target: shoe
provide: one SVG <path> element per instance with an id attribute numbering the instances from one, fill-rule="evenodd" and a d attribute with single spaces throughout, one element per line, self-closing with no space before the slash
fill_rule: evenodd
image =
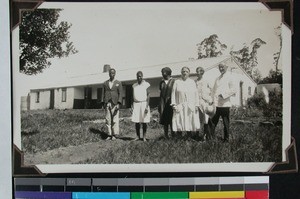
<path id="1" fill-rule="evenodd" d="M 111 140 L 113 138 L 109 136 L 104 140 Z"/>
<path id="2" fill-rule="evenodd" d="M 111 140 L 115 140 L 118 139 L 114 136 L 112 136 Z"/>
<path id="3" fill-rule="evenodd" d="M 137 141 L 141 139 L 137 137 L 133 139 L 133 141 Z"/>
<path id="4" fill-rule="evenodd" d="M 146 142 L 147 141 L 146 138 L 143 138 L 143 142 Z"/>

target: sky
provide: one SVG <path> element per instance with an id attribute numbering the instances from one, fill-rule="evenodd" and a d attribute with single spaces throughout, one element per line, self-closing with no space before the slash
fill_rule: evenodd
<path id="1" fill-rule="evenodd" d="M 46 84 L 54 79 L 65 79 L 69 77 L 102 72 L 104 64 L 109 64 L 118 70 L 133 67 L 139 67 L 183 61 L 193 58 L 197 60 L 197 44 L 213 34 L 217 34 L 220 41 L 228 46 L 223 55 L 228 55 L 230 50 L 240 50 L 244 44 L 249 45 L 254 39 L 260 38 L 267 43 L 258 50 L 258 68 L 264 77 L 268 75 L 270 69 L 274 68 L 273 61 L 273 54 L 279 51 L 279 40 L 273 29 L 281 25 L 281 11 L 269 11 L 260 3 L 134 3 L 46 3 L 42 4 L 40 8 L 62 8 L 59 20 L 66 21 L 72 24 L 70 31 L 70 39 L 74 44 L 79 53 L 60 59 L 51 59 L 52 65 L 41 74 L 33 76 L 19 75 L 18 79 L 23 83 L 22 92 L 26 93 L 31 86 L 39 84 Z"/>

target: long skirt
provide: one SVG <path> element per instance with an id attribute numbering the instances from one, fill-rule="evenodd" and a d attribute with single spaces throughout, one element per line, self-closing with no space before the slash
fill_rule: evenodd
<path id="1" fill-rule="evenodd" d="M 199 112 L 195 110 L 191 110 L 187 105 L 177 105 L 179 106 L 175 109 L 177 110 L 173 112 L 173 116 L 172 125 L 174 131 L 196 131 L 200 130 L 200 123 L 199 116 Z"/>

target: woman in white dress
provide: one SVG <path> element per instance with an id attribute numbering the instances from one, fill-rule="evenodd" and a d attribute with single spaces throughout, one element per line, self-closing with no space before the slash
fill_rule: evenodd
<path id="1" fill-rule="evenodd" d="M 212 92 L 212 88 L 207 80 L 208 79 L 203 78 L 203 76 L 205 72 L 203 68 L 201 67 L 197 67 L 196 71 L 197 75 L 197 79 L 195 80 L 198 91 L 199 99 L 199 105 L 200 103 L 199 109 L 200 123 L 204 128 L 203 136 L 204 140 L 206 139 L 210 139 L 211 137 L 210 129 L 208 123 L 212 121 L 209 119 L 213 117 L 215 110 L 215 108 L 213 104 Z"/>
<path id="2" fill-rule="evenodd" d="M 198 112 L 199 100 L 198 94 L 195 81 L 189 78 L 190 70 L 188 67 L 183 67 L 181 71 L 181 78 L 177 79 L 174 84 L 172 92 L 171 104 L 173 107 L 174 111 L 172 123 L 173 131 L 182 133 L 183 132 L 194 132 L 199 131 L 200 127 L 199 114 Z"/>
<path id="3" fill-rule="evenodd" d="M 132 115 L 132 120 L 135 124 L 136 131 L 137 137 L 135 140 L 139 140 L 141 139 L 140 132 L 141 125 L 142 123 L 143 133 L 143 140 L 145 143 L 146 139 L 147 123 L 151 122 L 150 121 L 150 117 L 149 98 L 150 100 L 149 90 L 150 84 L 144 80 L 143 79 L 143 73 L 139 70 L 136 75 L 137 77 L 137 83 L 133 84 L 132 89 L 133 87 L 133 94 Z"/>

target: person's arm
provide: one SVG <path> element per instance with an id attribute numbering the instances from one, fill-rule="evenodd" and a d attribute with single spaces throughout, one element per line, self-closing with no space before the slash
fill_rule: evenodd
<path id="1" fill-rule="evenodd" d="M 170 104 L 174 109 L 174 107 L 176 104 L 176 88 L 177 90 L 176 86 L 177 88 L 177 84 L 176 79 L 173 85 L 171 96 L 171 104 Z"/>
<path id="2" fill-rule="evenodd" d="M 149 113 L 148 112 L 148 109 L 150 101 L 150 90 L 149 92 L 150 83 L 148 87 L 146 90 L 147 97 L 146 102 L 145 114 Z"/>
<path id="3" fill-rule="evenodd" d="M 106 96 L 106 84 L 105 86 L 106 82 L 104 82 L 103 85 L 103 90 L 104 92 L 102 102 L 101 102 L 104 108 L 105 108 L 106 104 L 105 102 Z"/>
<path id="4" fill-rule="evenodd" d="M 218 94 L 216 93 L 217 89 L 217 86 L 218 78 L 217 78 L 214 83 L 214 86 L 213 86 L 211 94 L 213 103 L 217 102 L 218 98 Z"/>
<path id="5" fill-rule="evenodd" d="M 198 108 L 200 105 L 199 94 L 196 83 L 194 81 L 193 84 L 194 82 L 193 87 L 195 88 L 193 88 L 195 92 L 194 91 L 195 95 L 194 98 L 195 96 L 195 110 L 198 110 Z"/>
<path id="6" fill-rule="evenodd" d="M 131 113 L 133 113 L 133 109 L 134 97 L 134 88 L 133 90 L 134 83 L 131 87 L 132 91 L 131 94 L 132 92 L 132 100 L 130 110 Z"/>
<path id="7" fill-rule="evenodd" d="M 207 103 L 211 104 L 213 100 L 212 101 L 211 90 L 209 83 L 207 82 L 205 82 L 203 86 L 201 96 L 203 100 Z"/>
<path id="8" fill-rule="evenodd" d="M 222 98 L 224 99 L 228 98 L 232 96 L 236 93 L 236 89 L 235 89 L 233 81 L 230 79 L 230 76 L 226 77 L 228 78 L 228 89 L 224 90 L 221 95 Z"/>
<path id="9" fill-rule="evenodd" d="M 123 87 L 121 82 L 119 82 L 118 91 L 118 109 L 122 104 L 122 99 L 123 95 L 122 97 L 123 91 Z"/>
<path id="10" fill-rule="evenodd" d="M 162 107 L 161 109 L 162 103 L 162 80 L 159 85 L 160 97 L 160 102 L 158 106 L 158 111 L 161 115 Z"/>

